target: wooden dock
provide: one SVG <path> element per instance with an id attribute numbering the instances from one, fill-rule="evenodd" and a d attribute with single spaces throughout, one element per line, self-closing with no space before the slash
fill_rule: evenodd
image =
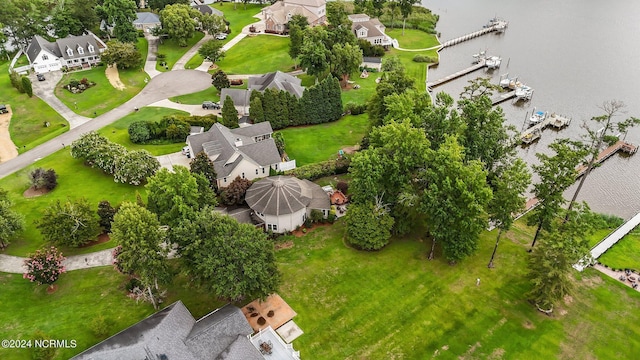
<path id="1" fill-rule="evenodd" d="M 638 149 L 638 147 L 621 139 L 614 144 L 610 146 L 601 152 L 596 159 L 594 164 L 599 164 L 603 162 L 615 154 L 619 151 L 632 155 L 636 153 Z M 577 178 L 582 177 L 586 172 L 589 166 L 583 165 L 578 168 L 578 173 Z"/>
<path id="2" fill-rule="evenodd" d="M 468 74 L 483 68 L 486 66 L 486 60 L 482 57 L 478 62 L 478 63 L 470 67 L 464 69 L 432 82 L 427 82 L 426 85 L 428 91 L 431 91 L 431 89 L 438 86 L 450 81 Z"/>
<path id="3" fill-rule="evenodd" d="M 509 23 L 502 21 L 492 26 L 484 28 L 480 30 L 458 37 L 447 41 L 443 43 L 441 49 L 455 45 L 489 33 L 499 31 L 497 30 L 503 31 Z"/>
<path id="4" fill-rule="evenodd" d="M 494 106 L 515 97 L 515 90 L 508 92 L 499 94 L 495 96 L 491 99 L 492 103 Z"/>
<path id="5" fill-rule="evenodd" d="M 531 143 L 535 141 L 541 137 L 543 130 L 550 126 L 557 129 L 561 129 L 567 126 L 571 123 L 571 119 L 553 113 L 550 115 L 546 116 L 544 120 L 539 123 L 532 126 L 520 134 L 520 138 L 522 143 L 526 145 Z"/>

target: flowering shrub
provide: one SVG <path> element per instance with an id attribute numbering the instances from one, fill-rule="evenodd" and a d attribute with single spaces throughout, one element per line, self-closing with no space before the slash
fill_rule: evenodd
<path id="1" fill-rule="evenodd" d="M 25 260 L 24 264 L 27 270 L 22 277 L 32 282 L 35 282 L 39 285 L 44 284 L 51 285 L 58 279 L 60 274 L 66 272 L 66 270 L 62 263 L 66 258 L 54 247 L 51 248 L 37 251 Z"/>

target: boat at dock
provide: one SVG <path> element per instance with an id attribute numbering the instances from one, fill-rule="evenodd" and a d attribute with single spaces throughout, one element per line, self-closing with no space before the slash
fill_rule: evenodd
<path id="1" fill-rule="evenodd" d="M 518 81 L 518 77 L 510 78 L 508 77 L 509 73 L 501 75 L 499 85 L 504 89 L 509 89 L 514 90 L 519 87 L 523 85 L 522 83 Z"/>
<path id="2" fill-rule="evenodd" d="M 481 52 L 472 55 L 473 58 L 472 63 L 472 64 L 476 64 L 480 62 L 482 60 L 486 58 L 486 51 L 479 51 Z"/>
<path id="3" fill-rule="evenodd" d="M 521 85 L 520 87 L 516 88 L 515 93 L 516 101 L 523 100 L 523 101 L 527 101 L 531 99 L 534 90 L 530 87 L 525 85 Z"/>
<path id="4" fill-rule="evenodd" d="M 485 64 L 488 69 L 495 69 L 500 67 L 502 59 L 498 56 L 492 56 L 488 58 L 487 57 Z"/>
<path id="5" fill-rule="evenodd" d="M 534 110 L 532 114 L 529 119 L 529 124 L 532 125 L 538 124 L 542 122 L 547 118 L 548 114 L 542 111 L 536 111 L 534 107 Z"/>

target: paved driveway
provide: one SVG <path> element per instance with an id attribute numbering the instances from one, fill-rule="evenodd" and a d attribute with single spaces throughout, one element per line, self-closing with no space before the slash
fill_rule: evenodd
<path id="1" fill-rule="evenodd" d="M 33 149 L 26 152 L 11 160 L 0 164 L 0 178 L 7 176 L 61 149 L 63 145 L 67 146 L 83 134 L 88 132 L 97 130 L 112 123 L 130 113 L 136 108 L 140 108 L 163 99 L 204 90 L 211 86 L 211 79 L 208 73 L 192 70 L 179 70 L 160 74 L 152 79 L 149 83 L 138 95 L 119 107 L 77 127 Z"/>
<path id="2" fill-rule="evenodd" d="M 31 80 L 34 94 L 46 102 L 58 113 L 69 122 L 71 130 L 91 120 L 90 118 L 79 115 L 75 113 L 70 109 L 55 96 L 55 87 L 62 78 L 63 74 L 62 71 L 55 71 L 44 74 L 46 80 L 42 81 L 37 80 L 35 73 L 32 73 L 29 77 Z"/>

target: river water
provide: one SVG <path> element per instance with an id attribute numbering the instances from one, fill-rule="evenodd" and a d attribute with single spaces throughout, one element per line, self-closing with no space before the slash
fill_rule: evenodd
<path id="1" fill-rule="evenodd" d="M 532 100 L 524 105 L 518 105 L 508 101 L 501 104 L 509 122 L 521 131 L 526 115 L 534 109 L 553 112 L 572 118 L 571 126 L 560 131 L 545 130 L 540 140 L 527 148 L 519 148 L 519 155 L 530 164 L 536 162 L 535 152 L 548 152 L 547 145 L 558 137 L 580 139 L 585 132 L 580 125 L 594 116 L 603 115 L 600 104 L 609 100 L 623 101 L 627 106 L 617 120 L 622 120 L 630 116 L 640 118 L 640 0 L 599 1 L 591 0 L 482 0 L 422 0 L 422 5 L 441 15 L 437 27 L 442 42 L 479 29 L 496 15 L 510 22 L 505 34 L 489 34 L 440 51 L 440 65 L 429 70 L 429 78 L 434 80 L 470 66 L 473 54 L 485 49 L 488 55 L 500 55 L 503 59 L 501 68 L 492 72 L 481 70 L 438 87 L 435 92 L 445 91 L 456 98 L 468 81 L 479 76 L 489 77 L 497 84 L 501 74 L 508 73 L 535 89 Z M 608 159 L 601 167 L 594 169 L 585 182 L 578 200 L 587 202 L 594 211 L 629 218 L 640 211 L 640 153 L 630 157 L 616 155 Z M 640 146 L 640 127 L 628 131 L 626 140 Z M 565 198 L 571 198 L 576 185 L 565 192 Z"/>

